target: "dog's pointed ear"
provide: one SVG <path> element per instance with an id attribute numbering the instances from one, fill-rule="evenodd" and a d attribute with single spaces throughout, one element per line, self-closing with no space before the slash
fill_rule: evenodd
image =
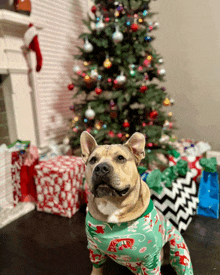
<path id="1" fill-rule="evenodd" d="M 131 151 L 135 157 L 137 165 L 138 164 L 139 164 L 141 160 L 145 157 L 145 139 L 144 135 L 138 132 L 135 132 L 124 145 L 125 146 L 127 146 Z"/>
<path id="2" fill-rule="evenodd" d="M 87 131 L 83 131 L 80 137 L 81 150 L 82 154 L 83 161 L 86 163 L 88 159 L 88 158 L 93 151 L 98 145 L 97 145 L 96 141 L 93 136 L 88 133 Z"/>

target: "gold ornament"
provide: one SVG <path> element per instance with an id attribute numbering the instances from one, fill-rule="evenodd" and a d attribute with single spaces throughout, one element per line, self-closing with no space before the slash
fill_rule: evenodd
<path id="1" fill-rule="evenodd" d="M 141 18 L 138 19 L 139 23 L 143 23 L 143 19 Z"/>
<path id="2" fill-rule="evenodd" d="M 88 83 L 92 82 L 92 80 L 90 76 L 88 75 L 87 74 L 84 78 L 84 80 L 87 84 Z"/>
<path id="3" fill-rule="evenodd" d="M 127 139 L 130 135 L 128 134 L 127 134 L 125 135 Z"/>
<path id="4" fill-rule="evenodd" d="M 150 62 L 152 60 L 152 56 L 150 55 L 148 55 L 147 58 Z"/>
<path id="5" fill-rule="evenodd" d="M 112 64 L 112 62 L 108 59 L 110 58 L 106 58 L 106 59 L 103 63 L 104 67 L 108 69 L 111 68 Z"/>
<path id="6" fill-rule="evenodd" d="M 168 115 L 170 117 L 173 115 L 172 112 L 169 112 Z"/>
<path id="7" fill-rule="evenodd" d="M 84 66 L 88 66 L 89 64 L 86 60 L 84 63 Z"/>
<path id="8" fill-rule="evenodd" d="M 78 121 L 79 119 L 79 117 L 77 115 L 75 118 L 74 116 L 74 121 Z"/>
<path id="9" fill-rule="evenodd" d="M 170 101 L 169 98 L 165 98 L 163 102 L 164 107 L 165 106 L 169 106 L 170 105 Z"/>

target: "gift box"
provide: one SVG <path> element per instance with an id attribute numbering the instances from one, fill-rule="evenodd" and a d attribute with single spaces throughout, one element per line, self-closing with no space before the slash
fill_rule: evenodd
<path id="1" fill-rule="evenodd" d="M 187 228 L 192 220 L 193 216 L 196 214 L 196 210 L 198 201 L 196 184 L 193 179 L 193 175 L 189 170 L 185 176 L 178 176 L 172 183 L 172 187 L 168 188 L 162 183 L 163 188 L 158 187 L 156 191 L 151 188 L 151 197 L 153 201 L 155 206 L 161 211 L 166 218 L 170 220 L 173 224 L 180 232 L 184 232 Z"/>
<path id="2" fill-rule="evenodd" d="M 85 166 L 82 158 L 73 156 L 58 156 L 58 157 L 45 161 L 41 162 L 35 166 L 36 172 L 35 179 L 37 194 L 37 210 L 59 215 L 64 216 L 70 218 L 77 212 L 80 207 L 80 198 L 79 194 L 83 186 L 83 182 L 85 171 Z"/>
<path id="3" fill-rule="evenodd" d="M 208 159 L 203 159 L 199 162 L 204 168 L 200 182 L 199 191 L 199 202 L 197 210 L 197 214 L 200 215 L 218 219 L 219 217 L 219 179 L 217 171 L 217 163 L 216 158 L 212 158 Z"/>

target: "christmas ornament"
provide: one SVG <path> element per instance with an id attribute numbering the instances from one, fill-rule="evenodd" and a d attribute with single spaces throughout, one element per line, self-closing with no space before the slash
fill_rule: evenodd
<path id="1" fill-rule="evenodd" d="M 75 111 L 75 110 L 74 106 L 70 106 L 69 108 L 71 111 Z"/>
<path id="2" fill-rule="evenodd" d="M 95 115 L 95 113 L 93 109 L 91 109 L 90 104 L 89 106 L 85 113 L 85 117 L 90 120 L 94 119 Z"/>
<path id="3" fill-rule="evenodd" d="M 128 120 L 125 120 L 123 124 L 123 127 L 126 128 L 130 126 L 130 122 L 129 124 Z"/>
<path id="4" fill-rule="evenodd" d="M 118 138 L 122 138 L 123 134 L 121 133 L 119 133 L 117 134 Z"/>
<path id="5" fill-rule="evenodd" d="M 145 59 L 143 63 L 143 64 L 145 67 L 149 67 L 151 65 L 151 61 L 147 59 Z"/>
<path id="6" fill-rule="evenodd" d="M 75 122 L 79 121 L 79 117 L 77 116 L 75 116 L 74 119 Z"/>
<path id="7" fill-rule="evenodd" d="M 98 31 L 102 31 L 104 29 L 105 25 L 103 21 L 103 16 L 101 16 L 99 21 L 100 22 L 96 23 L 96 30 Z"/>
<path id="8" fill-rule="evenodd" d="M 118 43 L 122 41 L 123 39 L 123 34 L 119 31 L 119 27 L 120 26 L 116 25 L 116 31 L 113 33 L 112 38 L 115 43 Z"/>
<path id="9" fill-rule="evenodd" d="M 143 19 L 141 18 L 139 18 L 138 21 L 139 23 L 143 23 Z"/>
<path id="10" fill-rule="evenodd" d="M 129 138 L 130 135 L 128 133 L 124 136 L 127 138 Z"/>
<path id="11" fill-rule="evenodd" d="M 91 78 L 96 79 L 98 78 L 98 73 L 97 69 L 92 69 L 91 74 L 90 73 Z"/>
<path id="12" fill-rule="evenodd" d="M 74 84 L 69 84 L 68 87 L 69 90 L 73 90 L 74 88 Z"/>
<path id="13" fill-rule="evenodd" d="M 104 67 L 108 69 L 112 67 L 112 63 L 109 59 L 108 55 L 107 54 L 105 61 L 103 63 Z"/>
<path id="14" fill-rule="evenodd" d="M 163 64 L 163 59 L 161 57 L 158 61 L 159 64 Z"/>
<path id="15" fill-rule="evenodd" d="M 161 90 L 164 91 L 167 89 L 165 87 L 161 87 Z"/>
<path id="16" fill-rule="evenodd" d="M 165 69 L 160 69 L 159 71 L 158 69 L 158 74 L 162 76 L 164 76 L 166 73 Z"/>
<path id="17" fill-rule="evenodd" d="M 74 73 L 78 73 L 80 71 L 80 67 L 77 65 L 75 65 L 72 70 Z"/>
<path id="18" fill-rule="evenodd" d="M 142 93 L 146 93 L 144 92 L 149 88 L 147 86 L 143 85 L 140 87 L 140 92 Z"/>
<path id="19" fill-rule="evenodd" d="M 136 74 L 136 71 L 132 69 L 131 71 L 130 69 L 130 74 L 133 78 Z"/>
<path id="20" fill-rule="evenodd" d="M 100 130 L 102 126 L 102 123 L 99 121 L 95 123 L 95 128 L 98 130 Z"/>
<path id="21" fill-rule="evenodd" d="M 95 91 L 97 95 L 100 95 L 102 93 L 102 89 L 100 87 L 96 87 Z"/>
<path id="22" fill-rule="evenodd" d="M 151 112 L 150 113 L 150 118 L 153 119 L 157 117 L 158 116 L 158 112 L 155 110 Z"/>
<path id="23" fill-rule="evenodd" d="M 172 105 L 173 105 L 175 101 L 173 100 L 175 99 L 170 99 L 171 106 Z"/>
<path id="24" fill-rule="evenodd" d="M 145 10 L 143 12 L 143 16 L 147 16 L 148 12 L 149 11 Z"/>
<path id="25" fill-rule="evenodd" d="M 149 26 L 148 29 L 150 31 L 154 30 L 153 29 L 153 26 Z"/>
<path id="26" fill-rule="evenodd" d="M 82 74 L 83 79 L 86 75 L 86 73 L 82 73 Z"/>
<path id="27" fill-rule="evenodd" d="M 83 66 L 88 66 L 90 64 L 86 61 L 85 60 L 83 64 L 85 65 Z"/>
<path id="28" fill-rule="evenodd" d="M 72 130 L 74 130 L 72 131 L 77 133 L 78 132 L 78 128 L 74 127 Z"/>
<path id="29" fill-rule="evenodd" d="M 115 106 L 115 104 L 114 100 L 110 100 L 110 104 L 111 108 Z"/>
<path id="30" fill-rule="evenodd" d="M 165 106 L 169 106 L 170 105 L 170 101 L 169 98 L 165 98 L 163 102 L 164 107 Z"/>
<path id="31" fill-rule="evenodd" d="M 157 21 L 153 23 L 153 27 L 156 28 L 160 27 L 159 26 L 159 21 L 158 23 Z"/>
<path id="32" fill-rule="evenodd" d="M 147 60 L 152 61 L 153 58 L 152 55 L 148 55 L 147 58 Z"/>
<path id="33" fill-rule="evenodd" d="M 141 67 L 140 65 L 138 68 L 138 71 L 142 71 L 143 69 L 142 65 Z"/>
<path id="34" fill-rule="evenodd" d="M 152 41 L 152 37 L 148 36 L 144 36 L 146 37 L 144 38 L 146 42 L 151 42 Z"/>
<path id="35" fill-rule="evenodd" d="M 122 71 L 120 75 L 116 77 L 117 84 L 122 85 L 126 82 L 126 77 L 125 77 L 123 72 Z"/>
<path id="36" fill-rule="evenodd" d="M 87 123 L 88 121 L 87 117 L 86 119 L 85 117 L 84 122 Z"/>
<path id="37" fill-rule="evenodd" d="M 108 134 L 109 136 L 113 138 L 115 135 L 113 131 L 109 131 Z"/>
<path id="38" fill-rule="evenodd" d="M 84 80 L 87 84 L 88 83 L 92 82 L 92 80 L 90 76 L 89 75 L 85 75 Z"/>
<path id="39" fill-rule="evenodd" d="M 143 128 L 144 127 L 147 125 L 144 121 L 142 124 Z"/>
<path id="40" fill-rule="evenodd" d="M 169 122 L 169 128 L 172 129 L 173 127 L 173 123 L 171 122 Z"/>
<path id="41" fill-rule="evenodd" d="M 84 51 L 87 53 L 89 53 L 93 51 L 93 45 L 89 42 L 87 37 L 86 36 L 84 47 Z"/>
<path id="42" fill-rule="evenodd" d="M 173 115 L 172 112 L 169 112 L 168 115 L 170 117 Z"/>
<path id="43" fill-rule="evenodd" d="M 147 143 L 147 147 L 153 147 L 153 143 Z"/>
<path id="44" fill-rule="evenodd" d="M 25 46 L 31 50 L 33 50 L 36 54 L 36 62 L 37 60 L 36 71 L 38 72 L 40 71 L 42 67 L 43 59 L 41 52 L 39 43 L 38 38 L 38 34 L 37 29 L 32 25 L 34 24 L 29 24 L 29 27 L 27 31 L 25 32 L 24 37 L 24 42 Z"/>
<path id="45" fill-rule="evenodd" d="M 110 78 L 109 77 L 107 81 L 109 82 L 107 83 L 110 83 L 112 82 L 112 79 Z"/>
<path id="46" fill-rule="evenodd" d="M 97 10 L 96 6 L 92 6 L 91 11 L 91 12 L 95 14 Z"/>
<path id="47" fill-rule="evenodd" d="M 138 28 L 139 30 L 139 25 L 137 23 L 133 23 L 131 26 L 131 30 L 134 32 L 137 32 Z"/>

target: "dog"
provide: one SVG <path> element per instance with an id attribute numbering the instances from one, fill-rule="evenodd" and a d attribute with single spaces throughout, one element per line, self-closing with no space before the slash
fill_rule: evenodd
<path id="1" fill-rule="evenodd" d="M 94 137 L 84 130 L 80 137 L 82 157 L 86 165 L 85 176 L 89 189 L 91 193 L 88 199 L 88 211 L 86 217 L 86 231 L 88 243 L 88 248 L 90 252 L 90 259 L 93 264 L 91 275 L 103 275 L 103 265 L 108 257 L 120 264 L 126 266 L 132 273 L 140 275 L 161 274 L 160 269 L 164 259 L 164 248 L 169 246 L 169 259 L 172 266 L 178 275 L 184 275 L 193 274 L 193 269 L 188 249 L 186 244 L 178 230 L 167 220 L 163 216 L 154 206 L 150 196 L 150 191 L 147 185 L 141 178 L 136 167 L 145 156 L 145 138 L 143 134 L 137 132 L 132 135 L 126 143 L 115 145 L 98 145 Z"/>

